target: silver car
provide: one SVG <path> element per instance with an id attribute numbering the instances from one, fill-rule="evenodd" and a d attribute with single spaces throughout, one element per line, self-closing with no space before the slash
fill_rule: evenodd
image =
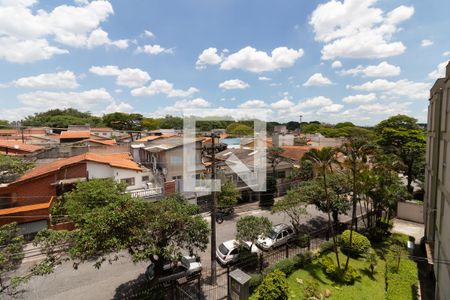
<path id="1" fill-rule="evenodd" d="M 295 233 L 292 227 L 286 224 L 281 223 L 273 226 L 271 232 L 266 236 L 260 236 L 256 242 L 257 246 L 264 250 L 268 250 L 284 245 L 295 237 Z"/>
<path id="2" fill-rule="evenodd" d="M 202 272 L 202 266 L 195 256 L 182 256 L 180 260 L 175 264 L 168 262 L 164 264 L 162 277 L 158 278 L 160 282 L 177 279 L 177 278 L 186 277 L 198 274 Z M 148 280 L 151 281 L 155 278 L 155 267 L 152 262 L 147 268 L 145 274 Z"/>

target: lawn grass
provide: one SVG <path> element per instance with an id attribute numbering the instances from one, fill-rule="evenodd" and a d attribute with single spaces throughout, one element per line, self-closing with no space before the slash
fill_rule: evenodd
<path id="1" fill-rule="evenodd" d="M 325 275 L 317 259 L 304 269 L 297 270 L 288 277 L 289 291 L 289 299 L 298 300 L 303 298 L 303 294 L 304 284 L 297 283 L 297 279 L 306 280 L 314 279 L 318 282 L 322 293 L 328 288 L 331 292 L 331 297 L 327 299 L 340 299 L 345 300 L 350 299 L 361 300 L 359 299 L 381 300 L 385 299 L 385 260 L 379 259 L 373 277 L 370 271 L 368 263 L 363 259 L 351 259 L 349 265 L 361 273 L 361 279 L 353 285 L 340 285 L 336 284 Z M 346 256 L 340 253 L 340 259 L 342 266 L 345 265 Z M 327 255 L 335 260 L 334 252 Z"/>

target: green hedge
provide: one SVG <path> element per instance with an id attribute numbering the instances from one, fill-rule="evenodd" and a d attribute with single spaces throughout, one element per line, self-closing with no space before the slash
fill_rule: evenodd
<path id="1" fill-rule="evenodd" d="M 262 282 L 256 289 L 254 294 L 249 299 L 256 300 L 267 300 L 271 299 L 278 300 L 288 300 L 288 285 L 287 281 L 286 276 L 281 270 L 275 269 L 274 271 L 268 274 L 264 278 Z"/>
<path id="2" fill-rule="evenodd" d="M 358 233 L 355 231 L 353 231 L 352 236 L 352 242 L 350 245 L 350 230 L 345 230 L 342 234 L 340 240 L 340 246 L 343 253 L 355 256 L 363 256 L 371 248 L 371 244 L 367 237 Z"/>
<path id="3" fill-rule="evenodd" d="M 408 254 L 406 248 L 406 241 L 408 241 L 408 237 L 404 235 L 393 235 L 386 259 L 386 300 L 413 300 L 417 299 L 418 283 L 418 271 L 417 264 L 412 260 L 408 258 Z M 400 261 L 397 259 L 400 255 Z"/>

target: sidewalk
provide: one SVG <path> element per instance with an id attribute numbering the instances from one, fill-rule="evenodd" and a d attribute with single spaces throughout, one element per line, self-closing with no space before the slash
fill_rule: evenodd
<path id="1" fill-rule="evenodd" d="M 392 232 L 395 233 L 399 233 L 414 237 L 415 239 L 415 244 L 420 244 L 420 241 L 424 235 L 424 224 L 417 223 L 409 221 L 399 219 L 395 218 L 397 219 L 394 219 Z"/>

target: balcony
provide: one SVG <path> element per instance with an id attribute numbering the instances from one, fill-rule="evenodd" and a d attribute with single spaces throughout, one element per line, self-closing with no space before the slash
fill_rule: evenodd
<path id="1" fill-rule="evenodd" d="M 154 188 L 140 189 L 136 190 L 128 191 L 134 199 L 135 198 L 151 198 L 155 197 L 162 196 L 163 192 L 163 191 L 162 187 L 152 187 Z"/>

